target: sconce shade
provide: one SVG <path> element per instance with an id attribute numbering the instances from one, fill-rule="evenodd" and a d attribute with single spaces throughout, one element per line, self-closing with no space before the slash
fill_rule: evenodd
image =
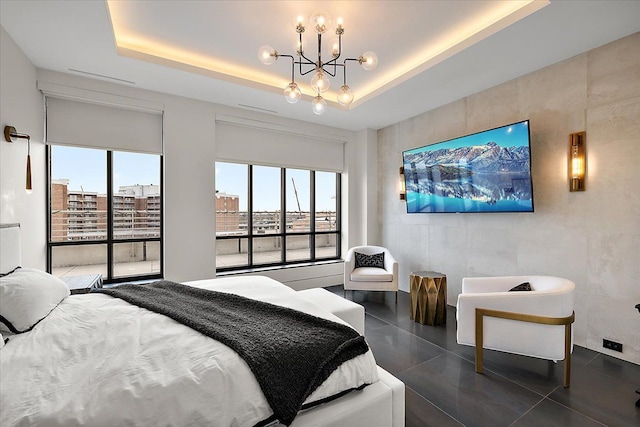
<path id="1" fill-rule="evenodd" d="M 580 191 L 585 191 L 586 169 L 586 132 L 579 132 L 570 134 L 569 141 L 568 171 L 569 177 L 569 188 L 571 192 Z"/>
<path id="2" fill-rule="evenodd" d="M 27 156 L 26 177 L 26 185 L 25 187 L 27 192 L 30 192 L 32 189 L 32 179 L 31 170 L 30 155 Z"/>
<path id="3" fill-rule="evenodd" d="M 14 138 L 19 139 L 27 139 L 28 147 L 27 161 L 26 170 L 26 183 L 25 188 L 28 193 L 30 193 L 32 189 L 32 179 L 30 159 L 30 137 L 28 134 L 20 133 L 16 131 L 15 127 L 11 126 L 4 126 L 4 132 L 5 140 L 10 143 L 14 142 Z"/>

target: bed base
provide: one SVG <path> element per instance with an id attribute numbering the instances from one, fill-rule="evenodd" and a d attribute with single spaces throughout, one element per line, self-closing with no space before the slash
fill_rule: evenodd
<path id="1" fill-rule="evenodd" d="M 291 426 L 296 427 L 332 427 L 339 426 L 362 427 L 405 427 L 405 386 L 402 382 L 378 366 L 378 373 L 380 381 L 366 387 L 360 391 L 355 391 L 333 401 L 302 412 L 298 415 Z"/>

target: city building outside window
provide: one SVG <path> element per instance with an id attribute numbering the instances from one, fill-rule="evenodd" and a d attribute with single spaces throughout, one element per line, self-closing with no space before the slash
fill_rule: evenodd
<path id="1" fill-rule="evenodd" d="M 58 277 L 100 273 L 106 283 L 162 277 L 162 194 L 161 181 L 162 159 L 160 155 L 52 145 L 48 149 L 49 161 L 48 270 Z"/>
<path id="2" fill-rule="evenodd" d="M 216 271 L 225 271 L 340 259 L 340 173 L 223 162 L 216 162 Z"/>

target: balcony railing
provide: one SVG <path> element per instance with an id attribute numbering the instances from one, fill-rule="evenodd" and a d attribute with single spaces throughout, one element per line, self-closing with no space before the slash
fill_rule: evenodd
<path id="1" fill-rule="evenodd" d="M 59 210 L 51 212 L 51 241 L 56 242 L 80 240 L 105 240 L 107 236 L 107 211 L 92 210 L 86 211 L 69 209 L 71 210 Z M 153 210 L 132 210 L 117 212 L 113 214 L 114 239 L 136 239 L 154 237 L 160 237 L 160 212 Z"/>

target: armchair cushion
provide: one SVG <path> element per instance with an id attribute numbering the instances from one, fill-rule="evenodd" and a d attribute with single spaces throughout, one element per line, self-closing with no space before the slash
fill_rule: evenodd
<path id="1" fill-rule="evenodd" d="M 369 255 L 355 251 L 354 253 L 355 257 L 355 268 L 366 267 L 370 267 L 384 269 L 384 252 Z"/>
<path id="2" fill-rule="evenodd" d="M 509 288 L 509 292 L 520 291 L 533 291 L 529 282 L 524 282 L 514 287 L 510 289 Z"/>
<path id="3" fill-rule="evenodd" d="M 381 268 L 373 267 L 360 267 L 353 270 L 351 274 L 351 280 L 358 282 L 393 282 L 393 273 L 385 270 Z"/>

